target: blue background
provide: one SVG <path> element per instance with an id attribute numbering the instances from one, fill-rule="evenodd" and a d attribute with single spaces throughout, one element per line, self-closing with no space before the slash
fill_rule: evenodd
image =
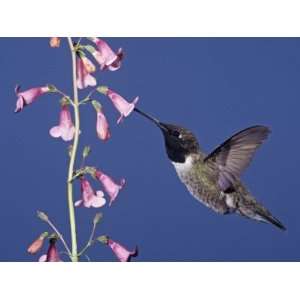
<path id="1" fill-rule="evenodd" d="M 91 106 L 81 106 L 82 134 L 80 138 L 80 149 L 87 144 L 92 145 L 92 153 L 87 164 L 98 166 L 116 179 L 125 178 L 128 182 L 111 208 L 103 208 L 104 217 L 97 231 L 98 235 L 107 234 L 130 249 L 138 245 L 140 252 L 135 261 L 291 261 L 300 259 L 300 224 L 299 173 L 300 43 L 300 39 L 208 38 L 114 38 L 107 40 L 113 48 L 123 47 L 126 55 L 121 69 L 116 72 L 97 72 L 98 84 L 108 85 L 128 99 L 140 96 L 138 107 L 164 121 L 185 126 L 195 133 L 204 149 L 208 152 L 235 132 L 255 124 L 263 124 L 271 127 L 272 135 L 258 152 L 243 179 L 254 195 L 278 218 L 288 227 L 287 232 L 283 232 L 272 226 L 245 219 L 234 215 L 224 216 L 216 214 L 195 200 L 180 182 L 166 156 L 161 133 L 151 123 L 134 113 L 120 125 L 115 125 L 118 115 L 108 99 L 102 96 L 97 97 L 103 105 L 111 126 L 112 137 L 106 144 L 97 139 L 95 129 L 95 112 Z M 49 227 L 34 216 L 38 209 L 46 212 L 69 240 L 66 197 L 67 143 L 49 136 L 48 130 L 58 123 L 59 97 L 52 95 L 45 95 L 18 114 L 14 114 L 16 98 L 13 87 L 18 83 L 22 85 L 22 90 L 51 83 L 71 94 L 71 65 L 70 54 L 65 39 L 59 49 L 51 49 L 48 45 L 48 39 L 2 39 L 0 40 L 1 90 L 2 107 L 0 111 L 1 129 L 1 195 L 0 228 L 1 236 L 0 261 L 30 261 L 38 259 L 27 254 L 26 249 L 32 240 Z M 88 237 L 95 209 L 77 208 L 79 246 L 83 245 Z M 116 261 L 109 248 L 98 244 L 87 253 L 93 261 Z M 78 182 L 75 188 L 76 201 L 80 196 Z M 100 186 L 93 182 L 94 189 Z"/>

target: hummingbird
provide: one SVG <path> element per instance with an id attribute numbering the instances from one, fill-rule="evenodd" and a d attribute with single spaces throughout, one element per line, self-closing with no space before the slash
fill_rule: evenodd
<path id="1" fill-rule="evenodd" d="M 174 167 L 179 178 L 193 197 L 215 212 L 223 215 L 236 213 L 244 217 L 258 221 L 272 224 L 282 230 L 286 230 L 285 226 L 277 219 L 261 204 L 253 197 L 241 181 L 240 176 L 250 163 L 257 149 L 269 135 L 271 131 L 268 127 L 258 125 L 250 127 L 238 132 L 229 138 L 209 154 L 207 155 L 202 150 L 194 134 L 189 130 L 177 125 L 164 123 L 135 107 L 134 110 L 158 126 L 163 134 L 167 155 Z"/>

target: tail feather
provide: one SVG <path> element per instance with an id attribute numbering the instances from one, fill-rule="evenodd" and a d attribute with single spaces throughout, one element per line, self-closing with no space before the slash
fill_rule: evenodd
<path id="1" fill-rule="evenodd" d="M 286 228 L 279 220 L 272 216 L 272 215 L 268 210 L 255 200 L 256 199 L 249 194 L 242 194 L 244 195 L 239 194 L 237 212 L 242 215 L 251 219 L 271 224 L 282 230 L 286 230 Z"/>

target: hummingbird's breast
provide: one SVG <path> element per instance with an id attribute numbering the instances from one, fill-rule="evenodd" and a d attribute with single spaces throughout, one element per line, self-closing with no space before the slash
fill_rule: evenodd
<path id="1" fill-rule="evenodd" d="M 230 212 L 230 208 L 226 202 L 227 195 L 224 194 L 220 189 L 217 183 L 217 177 L 210 168 L 206 166 L 203 160 L 202 156 L 192 154 L 187 156 L 184 163 L 171 162 L 175 169 L 179 178 L 184 184 L 190 193 L 199 201 L 208 207 L 219 213 L 224 214 Z"/>

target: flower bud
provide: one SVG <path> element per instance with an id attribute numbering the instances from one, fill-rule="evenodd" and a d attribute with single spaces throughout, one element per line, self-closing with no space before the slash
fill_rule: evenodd
<path id="1" fill-rule="evenodd" d="M 38 218 L 39 218 L 43 221 L 47 222 L 48 221 L 48 217 L 45 213 L 41 211 L 37 211 L 37 214 Z"/>
<path id="2" fill-rule="evenodd" d="M 91 151 L 91 147 L 89 146 L 85 146 L 83 152 L 82 156 L 84 157 L 82 158 L 85 158 L 89 155 Z"/>
<path id="3" fill-rule="evenodd" d="M 99 212 L 99 213 L 96 214 L 93 220 L 93 222 L 95 225 L 98 224 L 101 219 L 102 219 L 103 215 L 103 214 Z"/>
<path id="4" fill-rule="evenodd" d="M 51 37 L 50 40 L 49 45 L 50 43 L 50 47 L 54 48 L 58 48 L 60 45 L 60 38 L 58 37 Z"/>

